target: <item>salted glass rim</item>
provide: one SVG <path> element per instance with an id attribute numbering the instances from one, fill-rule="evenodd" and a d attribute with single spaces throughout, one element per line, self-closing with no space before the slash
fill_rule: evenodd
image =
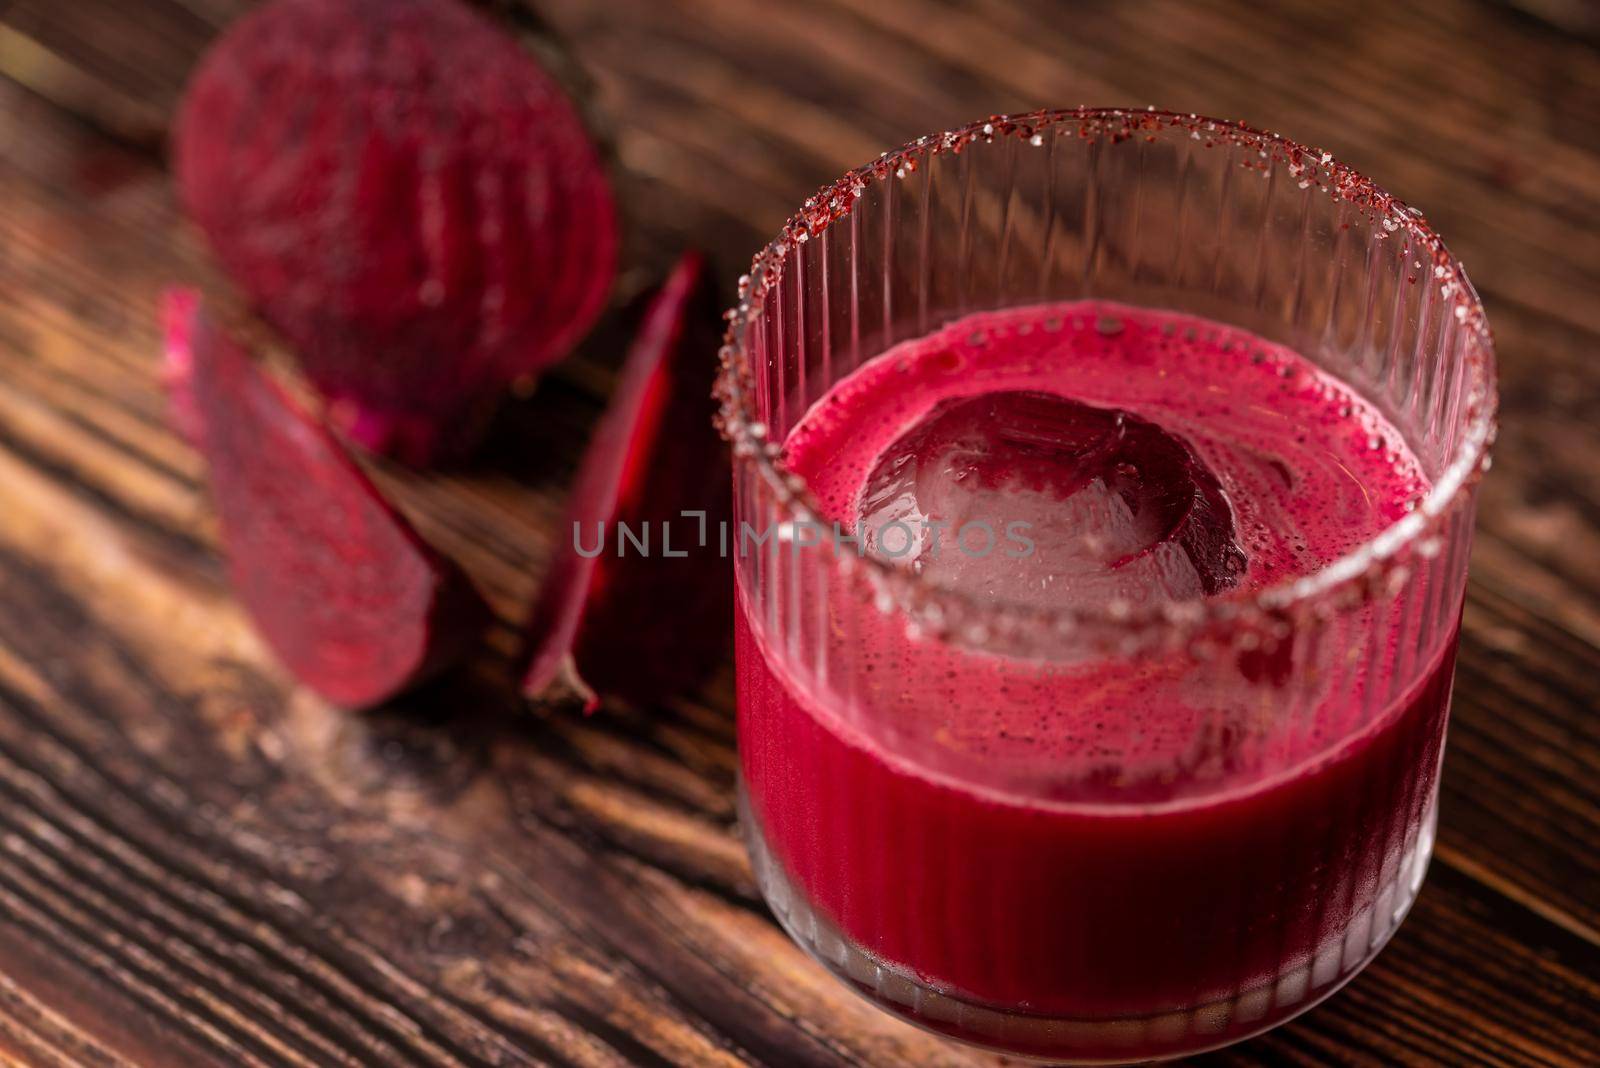
<path id="1" fill-rule="evenodd" d="M 1152 108 L 1082 107 L 989 117 L 944 133 L 923 136 L 853 170 L 808 198 L 775 238 L 755 256 L 749 273 L 739 279 L 738 304 L 729 310 L 715 393 L 720 405 L 716 423 L 733 450 L 735 463 L 748 459 L 771 490 L 785 522 L 815 522 L 824 514 L 806 481 L 783 466 L 782 449 L 756 411 L 751 327 L 763 313 L 766 296 L 782 277 L 788 255 L 848 215 L 868 185 L 904 179 L 929 157 L 1012 136 L 1040 146 L 1044 133 L 1115 142 L 1181 128 L 1210 145 L 1225 143 L 1254 147 L 1309 185 L 1356 208 L 1392 235 L 1403 230 L 1432 270 L 1431 281 L 1454 307 L 1468 379 L 1461 438 L 1438 478 L 1414 509 L 1314 573 L 1279 580 L 1245 596 L 1130 605 L 1124 602 L 1042 608 L 998 598 L 980 598 L 873 555 L 838 554 L 850 566 L 861 566 L 874 587 L 925 629 L 937 633 L 960 626 L 978 640 L 1043 627 L 1060 636 L 1100 635 L 1129 637 L 1148 630 L 1187 634 L 1218 624 L 1290 618 L 1304 610 L 1359 601 L 1389 582 L 1400 580 L 1413 548 L 1430 557 L 1439 551 L 1438 529 L 1487 468 L 1496 425 L 1497 396 L 1493 342 L 1482 303 L 1463 266 L 1417 211 L 1330 154 L 1244 123 Z"/>

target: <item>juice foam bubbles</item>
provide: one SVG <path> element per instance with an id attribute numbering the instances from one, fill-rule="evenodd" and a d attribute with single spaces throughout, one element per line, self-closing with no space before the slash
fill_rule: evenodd
<path id="1" fill-rule="evenodd" d="M 894 460 L 895 447 L 942 405 L 999 394 L 1031 392 L 1140 419 L 1183 451 L 1178 461 L 1160 453 L 1154 458 L 1166 469 L 1143 472 L 1146 481 L 1176 483 L 1175 462 L 1215 475 L 1232 508 L 1235 539 L 1249 557 L 1241 594 L 1325 566 L 1400 517 L 1428 488 L 1418 463 L 1382 416 L 1344 386 L 1291 351 L 1235 329 L 1190 317 L 1106 303 L 1081 303 L 977 315 L 890 351 L 840 383 L 802 419 L 786 441 L 786 464 L 806 479 L 832 518 L 850 519 L 862 511 L 881 466 Z M 1068 438 L 1059 453 L 1035 465 L 1067 467 L 1085 450 L 1100 444 L 1093 427 L 1070 426 L 1058 414 L 1053 430 Z M 1041 551 L 1028 568 L 1048 570 L 1059 555 Z M 980 408 L 969 415 L 980 426 L 997 414 Z M 1018 432 L 1038 431 L 1049 413 Z M 1102 467 L 1138 454 L 1123 450 Z M 1010 405 L 1014 423 L 1029 415 Z M 1022 492 L 1021 509 L 1038 516 Z"/>

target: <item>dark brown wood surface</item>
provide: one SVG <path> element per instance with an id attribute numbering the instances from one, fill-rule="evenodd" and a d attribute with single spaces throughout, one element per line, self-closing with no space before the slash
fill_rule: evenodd
<path id="1" fill-rule="evenodd" d="M 264 652 L 224 585 L 196 456 L 165 427 L 152 303 L 166 281 L 219 282 L 176 210 L 163 159 L 166 122 L 189 67 L 242 0 L 0 0 L 0 1060 L 32 1065 L 995 1064 L 892 1021 L 847 993 L 789 944 L 759 902 L 734 828 L 731 687 L 726 672 L 695 699 L 632 712 L 530 714 L 504 694 L 519 618 L 547 559 L 566 483 L 620 355 L 615 321 L 505 419 L 486 466 L 443 478 L 380 473 L 429 536 L 465 561 L 503 616 L 489 652 L 462 674 L 375 715 L 343 716 L 293 687 Z M 1138 2 L 539 0 L 593 79 L 615 153 L 630 234 L 619 301 L 648 284 L 685 243 L 708 248 L 724 284 L 816 185 L 894 144 L 990 112 L 1082 103 L 1155 104 L 1250 120 L 1331 150 L 1423 209 L 1466 262 L 1489 305 L 1503 360 L 1503 432 L 1482 500 L 1445 773 L 1439 851 L 1417 908 L 1381 959 L 1334 999 L 1291 1025 L 1214 1057 L 1215 1063 L 1600 1063 L 1600 33 L 1584 0 L 1410 4 Z"/>

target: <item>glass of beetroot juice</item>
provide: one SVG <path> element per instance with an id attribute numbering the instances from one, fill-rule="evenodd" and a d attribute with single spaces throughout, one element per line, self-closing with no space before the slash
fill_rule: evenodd
<path id="1" fill-rule="evenodd" d="M 891 152 L 812 197 L 742 279 L 719 380 L 722 425 L 734 448 L 738 703 L 742 817 L 763 892 L 790 935 L 836 975 L 890 1012 L 967 1042 L 1030 1057 L 1083 1063 L 1159 1058 L 1218 1046 L 1278 1024 L 1336 990 L 1384 945 L 1415 898 L 1428 860 L 1478 475 L 1487 463 L 1495 403 L 1491 345 L 1481 306 L 1461 268 L 1418 214 L 1327 155 L 1237 124 L 1150 110 L 1084 109 L 992 119 Z"/>

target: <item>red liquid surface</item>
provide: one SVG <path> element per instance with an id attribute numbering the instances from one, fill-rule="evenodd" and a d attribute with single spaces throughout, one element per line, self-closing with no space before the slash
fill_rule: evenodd
<path id="1" fill-rule="evenodd" d="M 1032 664 L 906 638 L 896 622 L 867 608 L 830 624 L 832 691 L 800 685 L 770 624 L 739 618 L 739 729 L 743 779 L 757 830 L 792 887 L 850 942 L 890 969 L 949 996 L 1011 1012 L 1086 1021 L 1145 1019 L 1227 1004 L 1210 1028 L 1216 1041 L 1282 1017 L 1366 956 L 1424 851 L 1452 675 L 1453 636 L 1420 664 L 1414 633 L 1371 634 L 1375 613 L 1353 612 L 1313 651 L 1322 669 L 1290 676 L 1286 659 L 1244 653 L 1221 671 L 1177 655 Z M 1115 305 L 1082 303 L 982 314 L 891 350 L 845 378 L 801 420 L 786 442 L 786 463 L 811 483 L 831 520 L 868 520 L 868 546 L 888 554 L 890 537 L 870 533 L 889 519 L 1028 523 L 1035 551 L 1023 558 L 930 551 L 925 531 L 899 562 L 976 594 L 1042 605 L 1238 595 L 1323 567 L 1399 517 L 1429 486 L 1395 431 L 1345 387 L 1291 352 L 1212 322 Z M 1132 1055 L 1161 1052 L 1161 1042 L 1102 1049 L 1083 1035 L 1034 1052 Z M 846 663 L 863 713 L 839 697 Z M 1339 646 L 1373 648 L 1353 663 Z"/>

